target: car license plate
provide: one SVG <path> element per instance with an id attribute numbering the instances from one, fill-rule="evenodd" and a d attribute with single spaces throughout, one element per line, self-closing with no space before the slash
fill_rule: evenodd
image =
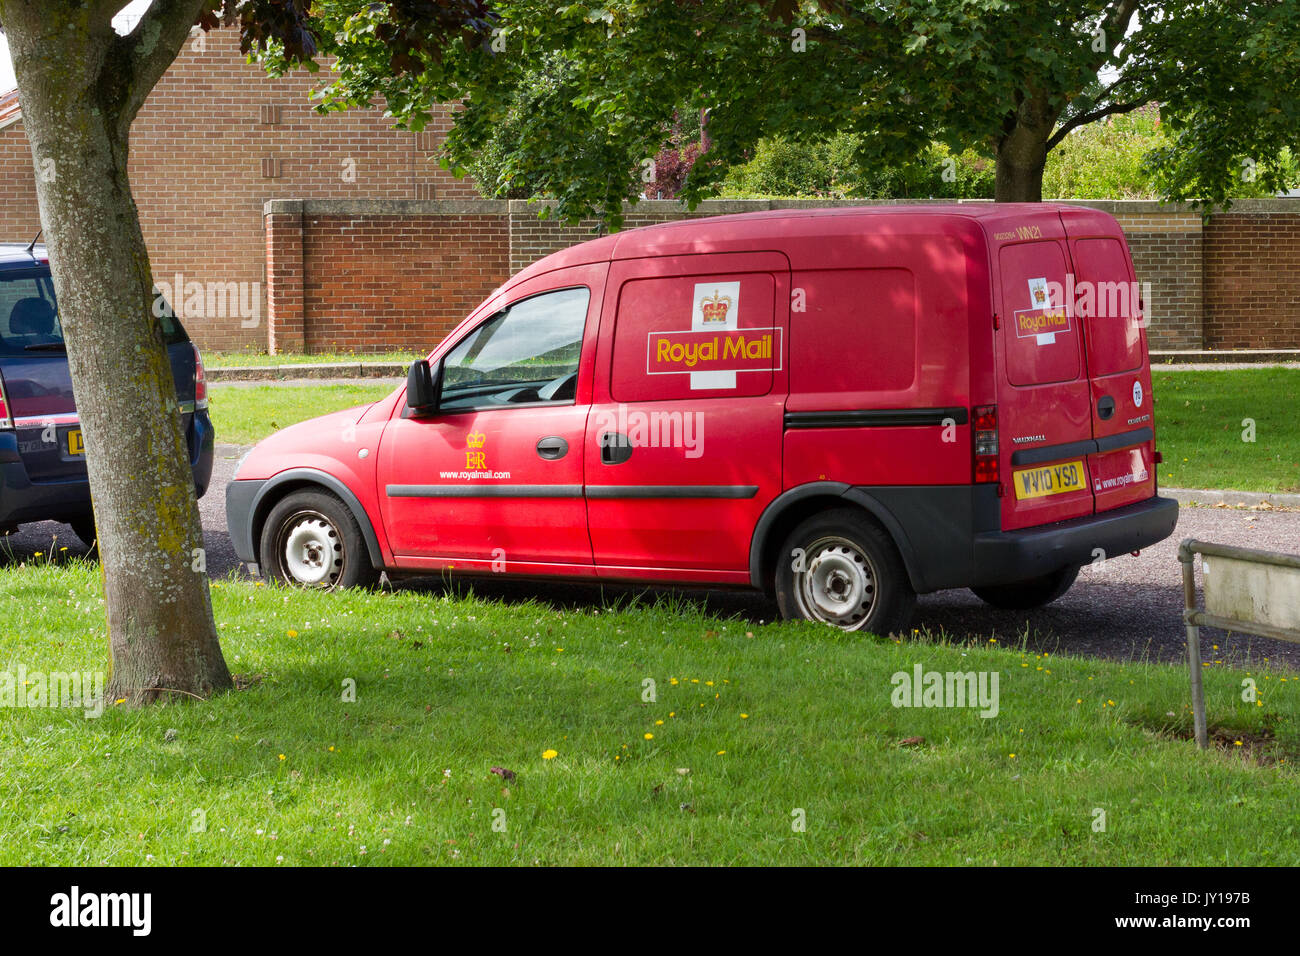
<path id="1" fill-rule="evenodd" d="M 1086 487 L 1085 475 L 1082 460 L 1038 468 L 1022 470 L 1014 472 L 1013 479 L 1017 499 L 1026 499 L 1042 497 L 1079 490 Z"/>
<path id="2" fill-rule="evenodd" d="M 67 434 L 68 451 L 70 455 L 83 455 L 85 450 L 82 437 L 82 433 L 80 429 L 70 429 Z"/>

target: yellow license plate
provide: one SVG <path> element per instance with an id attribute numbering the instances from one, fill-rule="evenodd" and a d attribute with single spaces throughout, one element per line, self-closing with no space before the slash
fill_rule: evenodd
<path id="1" fill-rule="evenodd" d="M 1014 472 L 1013 479 L 1017 499 L 1026 499 L 1042 497 L 1080 490 L 1086 487 L 1086 482 L 1083 461 L 1070 462 Z"/>
<path id="2" fill-rule="evenodd" d="M 84 446 L 81 429 L 72 429 L 67 434 L 68 451 L 70 455 L 79 455 L 84 454 Z"/>

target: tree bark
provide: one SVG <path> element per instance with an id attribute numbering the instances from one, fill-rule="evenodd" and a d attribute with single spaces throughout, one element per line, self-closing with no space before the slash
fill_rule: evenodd
<path id="1" fill-rule="evenodd" d="M 997 144 L 995 159 L 995 202 L 1042 202 L 1042 184 L 1048 144 L 1058 113 L 1048 107 L 1046 94 L 1035 93 L 1022 98 L 1013 112 L 1008 116 Z"/>
<path id="2" fill-rule="evenodd" d="M 38 199 L 84 440 L 99 543 L 111 656 L 107 696 L 137 704 L 178 694 L 204 697 L 232 686 L 213 619 L 196 498 L 160 323 L 153 310 L 153 278 L 127 172 L 129 127 L 149 90 L 178 53 L 202 0 L 158 0 L 129 38 L 114 34 L 109 20 L 121 2 L 0 0 L 0 12 L 13 54 L 25 126 L 36 166 Z"/>

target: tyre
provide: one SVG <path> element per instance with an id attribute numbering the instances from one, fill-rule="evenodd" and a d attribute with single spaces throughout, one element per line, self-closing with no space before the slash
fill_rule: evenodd
<path id="1" fill-rule="evenodd" d="M 1080 567 L 1076 565 L 1071 565 L 1048 574 L 1023 581 L 1002 585 L 977 587 L 970 589 L 977 597 L 996 608 L 1011 610 L 1031 609 L 1047 605 L 1064 595 L 1076 580 Z"/>
<path id="2" fill-rule="evenodd" d="M 378 571 L 373 567 L 358 521 L 341 500 L 328 492 L 312 490 L 292 493 L 276 504 L 264 522 L 259 549 L 260 567 L 265 578 L 296 586 L 326 589 L 369 586 L 378 579 Z"/>
<path id="3" fill-rule="evenodd" d="M 97 536 L 96 527 L 93 515 L 87 515 L 68 522 L 77 538 L 92 552 L 97 551 Z"/>
<path id="4" fill-rule="evenodd" d="M 887 533 L 862 513 L 854 509 L 837 509 L 811 517 L 800 524 L 787 539 L 778 558 L 775 583 L 777 602 L 783 618 L 816 620 L 846 631 L 865 631 L 881 635 L 903 631 L 910 622 L 916 597 L 896 548 Z"/>

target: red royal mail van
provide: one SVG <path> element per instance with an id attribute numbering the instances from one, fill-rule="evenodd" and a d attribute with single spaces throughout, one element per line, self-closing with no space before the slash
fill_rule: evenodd
<path id="1" fill-rule="evenodd" d="M 456 571 L 756 588 L 775 594 L 783 615 L 884 634 L 907 626 L 917 593 L 964 586 L 999 607 L 1036 607 L 1064 594 L 1082 564 L 1143 548 L 1172 534 L 1178 505 L 1157 495 L 1153 408 L 1143 309 L 1125 239 L 1111 216 L 1071 205 L 989 205 L 788 210 L 678 222 L 621 232 L 552 254 L 513 277 L 410 371 L 407 384 L 379 402 L 290 427 L 261 443 L 244 459 L 226 493 L 229 527 L 238 556 L 279 581 L 318 587 L 364 585 L 380 572 Z"/>

